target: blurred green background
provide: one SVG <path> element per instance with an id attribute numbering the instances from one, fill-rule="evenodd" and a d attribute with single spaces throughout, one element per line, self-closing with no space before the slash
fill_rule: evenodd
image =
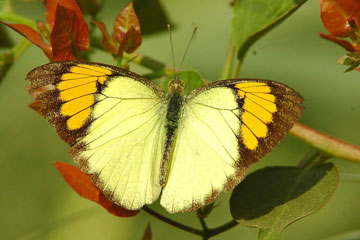
<path id="1" fill-rule="evenodd" d="M 53 165 L 55 161 L 72 162 L 68 154 L 68 146 L 57 137 L 54 129 L 43 119 L 26 105 L 33 101 L 24 88 L 29 84 L 24 79 L 28 71 L 48 61 L 40 49 L 32 46 L 13 66 L 0 86 L 0 172 L 0 239 L 140 239 L 149 221 L 153 231 L 153 239 L 201 239 L 196 236 L 174 228 L 150 216 L 146 213 L 141 213 L 133 218 L 116 218 L 109 214 L 101 207 L 78 196 L 64 181 Z M 345 66 L 337 65 L 335 61 L 345 53 L 343 49 L 320 38 L 318 32 L 326 32 L 320 21 L 319 1 L 309 0 L 297 12 L 255 44 L 249 52 L 242 69 L 241 76 L 269 79 L 286 83 L 301 93 L 305 100 L 306 111 L 300 122 L 360 146 L 360 73 L 356 71 L 344 74 Z M 210 81 L 217 80 L 221 73 L 230 37 L 232 12 L 229 1 L 209 0 L 205 2 L 200 0 L 168 0 L 161 2 L 171 20 L 177 27 L 173 33 L 176 60 L 179 62 L 194 26 L 198 26 L 198 34 L 188 53 L 183 69 L 193 69 Z M 317 213 L 291 225 L 281 235 L 279 239 L 309 240 L 322 239 L 344 232 L 360 228 L 360 181 L 350 181 L 343 178 L 335 194 L 328 204 Z M 311 149 L 308 145 L 291 136 L 287 136 L 269 155 L 251 167 L 250 171 L 266 166 L 281 165 L 295 165 Z M 169 39 L 167 32 L 145 37 L 139 51 L 163 62 L 171 64 L 171 57 Z M 229 192 L 220 196 L 216 202 L 218 206 L 207 221 L 210 227 L 215 227 L 231 219 L 228 206 Z M 13 1 L 15 12 L 37 20 L 44 20 L 44 10 L 39 2 Z M 114 19 L 121 10 L 121 4 L 114 0 L 105 2 L 104 7 L 98 16 L 111 30 Z M 239 226 L 213 239 L 255 239 L 256 229 Z M 355 174 L 360 177 L 360 165 L 337 159 L 331 159 L 339 166 L 341 174 Z M 195 212 L 170 216 L 178 221 L 200 228 Z M 97 52 L 92 59 L 94 61 L 113 64 L 111 56 Z M 157 202 L 150 207 L 166 214 Z M 17 41 L 21 39 L 20 35 L 12 32 L 11 36 Z M 144 69 L 132 68 L 141 73 Z"/>

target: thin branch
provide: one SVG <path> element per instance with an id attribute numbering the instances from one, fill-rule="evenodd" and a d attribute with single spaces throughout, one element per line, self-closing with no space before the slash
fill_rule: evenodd
<path id="1" fill-rule="evenodd" d="M 204 218 L 199 218 L 200 223 L 203 229 L 204 230 L 206 231 L 210 228 L 208 228 Z"/>
<path id="2" fill-rule="evenodd" d="M 218 227 L 214 228 L 208 230 L 210 238 L 211 237 L 217 235 L 230 229 L 238 225 L 238 222 L 234 221 L 236 220 L 232 220 Z"/>
<path id="3" fill-rule="evenodd" d="M 14 62 L 16 60 L 31 46 L 31 42 L 28 40 L 24 38 L 15 46 L 11 50 L 13 57 Z"/>
<path id="4" fill-rule="evenodd" d="M 297 166 L 300 167 L 306 167 L 308 166 L 320 155 L 321 151 L 319 149 L 311 147 L 310 151 L 304 156 Z"/>
<path id="5" fill-rule="evenodd" d="M 296 123 L 290 131 L 291 134 L 300 139 L 310 144 L 314 147 L 319 149 L 333 156 L 358 163 L 360 163 L 360 147 L 336 138 L 321 132 L 299 123 Z"/>
<path id="6" fill-rule="evenodd" d="M 34 29 L 35 30 L 37 29 L 37 25 L 36 21 L 33 20 L 22 16 L 11 12 L 0 12 L 0 20 L 8 21 L 13 23 L 22 24 L 26 25 Z"/>
<path id="7" fill-rule="evenodd" d="M 68 215 L 55 220 L 52 222 L 50 222 L 43 226 L 34 229 L 29 232 L 22 235 L 17 238 L 19 239 L 23 239 L 32 240 L 41 239 L 45 238 L 46 235 L 51 232 L 57 228 L 68 224 L 72 224 L 75 221 L 82 218 L 88 217 L 94 214 L 94 211 L 95 207 L 88 207 L 90 208 L 83 209 L 76 212 L 71 213 Z"/>
<path id="8" fill-rule="evenodd" d="M 232 69 L 233 69 L 234 56 L 235 50 L 236 50 L 232 39 L 231 38 L 229 45 L 227 54 L 225 62 L 221 79 L 227 79 L 231 78 Z"/>
<path id="9" fill-rule="evenodd" d="M 155 217 L 166 223 L 175 227 L 194 234 L 201 236 L 203 236 L 203 231 L 196 229 L 186 225 L 182 224 L 164 216 L 155 211 L 150 208 L 146 206 L 145 205 L 142 209 L 142 210 Z"/>

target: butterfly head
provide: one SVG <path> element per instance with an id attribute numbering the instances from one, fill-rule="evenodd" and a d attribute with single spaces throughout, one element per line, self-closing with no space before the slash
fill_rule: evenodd
<path id="1" fill-rule="evenodd" d="M 184 81 L 179 78 L 178 74 L 175 74 L 175 76 L 173 80 L 171 81 L 170 82 L 168 87 L 170 95 L 172 93 L 183 93 L 184 91 L 185 85 Z"/>

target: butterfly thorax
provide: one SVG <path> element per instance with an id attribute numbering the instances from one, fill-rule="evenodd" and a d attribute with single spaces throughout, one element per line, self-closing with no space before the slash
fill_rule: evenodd
<path id="1" fill-rule="evenodd" d="M 166 180 L 166 175 L 168 171 L 169 161 L 171 161 L 171 155 L 176 134 L 178 128 L 179 120 L 181 116 L 183 109 L 183 102 L 184 100 L 183 95 L 184 85 L 183 81 L 178 78 L 174 78 L 169 85 L 169 89 L 168 102 L 166 117 L 166 139 L 164 151 L 162 159 L 161 167 L 160 172 L 160 185 L 164 185 Z"/>

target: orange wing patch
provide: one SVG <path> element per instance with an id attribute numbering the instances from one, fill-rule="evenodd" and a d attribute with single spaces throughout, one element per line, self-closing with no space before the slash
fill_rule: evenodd
<path id="1" fill-rule="evenodd" d="M 259 144 L 259 139 L 267 137 L 269 131 L 268 126 L 273 120 L 273 114 L 277 111 L 277 107 L 275 103 L 276 99 L 275 95 L 271 94 L 271 87 L 263 82 L 246 82 L 236 84 L 235 87 L 239 96 L 243 101 L 243 113 L 241 117 L 242 124 L 241 131 L 243 142 L 246 147 L 251 150 L 255 150 Z"/>
<path id="2" fill-rule="evenodd" d="M 66 123 L 69 130 L 75 130 L 81 128 L 89 117 L 91 113 L 90 107 L 94 104 L 95 100 L 94 94 L 97 90 L 97 83 L 102 85 L 107 81 L 108 76 L 112 74 L 111 70 L 96 66 L 85 64 L 80 64 L 70 67 L 69 72 L 62 74 L 61 79 L 56 88 L 60 91 L 59 97 L 64 103 L 61 108 L 60 113 L 65 116 L 70 116 Z"/>

